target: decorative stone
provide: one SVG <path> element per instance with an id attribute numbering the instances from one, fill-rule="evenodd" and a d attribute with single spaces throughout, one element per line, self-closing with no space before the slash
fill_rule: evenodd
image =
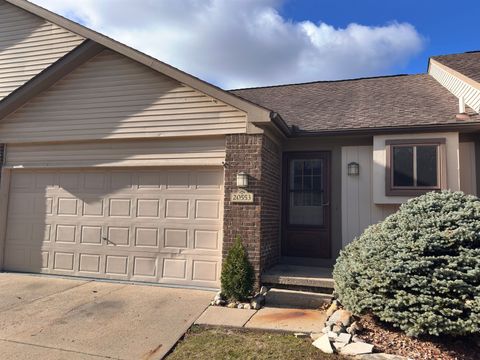
<path id="1" fill-rule="evenodd" d="M 332 331 L 329 331 L 327 334 L 328 338 L 332 341 L 335 341 L 337 339 L 338 335 L 338 334 Z"/>
<path id="2" fill-rule="evenodd" d="M 210 303 L 210 306 L 214 306 L 215 305 L 215 301 L 213 299 Z"/>
<path id="3" fill-rule="evenodd" d="M 251 304 L 253 309 L 258 310 L 264 305 L 265 301 L 265 296 L 259 294 L 252 299 Z"/>
<path id="4" fill-rule="evenodd" d="M 361 324 L 359 322 L 355 321 L 350 325 L 351 326 L 346 329 L 347 333 L 354 335 L 355 334 L 362 330 L 363 330 L 363 328 Z"/>
<path id="5" fill-rule="evenodd" d="M 315 341 L 316 340 L 320 337 L 324 335 L 324 333 L 311 333 L 310 335 L 311 339 Z"/>
<path id="6" fill-rule="evenodd" d="M 363 340 L 358 336 L 354 335 L 351 340 L 354 342 L 363 342 Z"/>
<path id="7" fill-rule="evenodd" d="M 227 308 L 236 308 L 237 306 L 237 304 L 233 302 L 229 303 L 228 302 Z"/>
<path id="8" fill-rule="evenodd" d="M 334 353 L 334 351 L 331 344 L 327 334 L 326 334 L 324 335 L 323 335 L 313 342 L 312 344 L 323 352 L 325 353 L 332 354 Z"/>
<path id="9" fill-rule="evenodd" d="M 268 288 L 266 286 L 262 286 L 259 291 L 259 294 L 263 296 L 265 296 L 267 294 L 268 290 Z"/>
<path id="10" fill-rule="evenodd" d="M 347 344 L 350 342 L 352 335 L 346 333 L 342 333 L 338 335 L 335 341 Z"/>
<path id="11" fill-rule="evenodd" d="M 332 327 L 330 326 L 326 326 L 328 327 L 324 327 L 321 331 L 323 331 L 321 332 L 325 334 L 329 332 L 329 330 L 330 332 Z"/>
<path id="12" fill-rule="evenodd" d="M 222 296 L 221 292 L 217 292 L 214 298 L 214 301 L 221 300 L 223 299 Z"/>
<path id="13" fill-rule="evenodd" d="M 328 319 L 337 309 L 338 311 L 338 306 L 336 301 L 334 300 L 326 311 L 326 315 Z"/>
<path id="14" fill-rule="evenodd" d="M 336 342 L 333 343 L 333 347 L 338 351 L 347 345 L 346 343 L 336 341 Z"/>
<path id="15" fill-rule="evenodd" d="M 251 304 L 247 303 L 243 305 L 243 309 L 248 309 L 248 310 L 252 309 L 252 308 Z"/>
<path id="16" fill-rule="evenodd" d="M 215 305 L 218 306 L 224 306 L 226 302 L 224 300 L 220 299 L 216 300 L 215 301 Z"/>
<path id="17" fill-rule="evenodd" d="M 243 304 L 238 304 L 236 307 L 239 309 L 243 309 L 244 304 L 243 306 Z"/>
<path id="18" fill-rule="evenodd" d="M 351 343 L 347 345 L 340 350 L 341 355 L 354 355 L 369 354 L 373 352 L 373 348 L 374 346 L 370 344 L 362 342 L 358 342 L 354 343 Z"/>
<path id="19" fill-rule="evenodd" d="M 335 332 L 336 333 L 342 333 L 346 332 L 345 328 L 342 324 L 341 322 L 337 322 L 337 324 L 336 324 L 331 327 L 331 331 Z"/>
<path id="20" fill-rule="evenodd" d="M 349 311 L 342 309 L 338 310 L 336 310 L 330 317 L 326 323 L 326 325 L 330 325 L 335 324 L 338 322 L 342 322 L 340 323 L 345 327 L 347 327 L 351 325 L 352 321 L 352 316 L 353 314 Z"/>
<path id="21" fill-rule="evenodd" d="M 298 333 L 294 333 L 294 336 L 297 338 L 304 338 L 308 337 L 308 334 L 300 332 L 296 332 Z"/>

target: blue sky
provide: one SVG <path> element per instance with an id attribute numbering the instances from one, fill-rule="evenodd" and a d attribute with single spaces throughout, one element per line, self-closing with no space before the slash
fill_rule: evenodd
<path id="1" fill-rule="evenodd" d="M 476 0 L 340 0 L 293 0 L 285 3 L 281 11 L 284 15 L 297 21 L 309 19 L 315 22 L 320 21 L 325 21 L 339 27 L 343 27 L 352 22 L 373 26 L 387 23 L 392 21 L 411 23 L 425 39 L 423 50 L 411 59 L 405 67 L 401 67 L 391 70 L 404 73 L 421 73 L 426 71 L 429 56 L 476 50 L 480 50 L 480 1 Z"/>
<path id="2" fill-rule="evenodd" d="M 94 29 L 194 75 L 225 88 L 235 88 L 323 80 L 331 80 L 402 73 L 420 73 L 426 71 L 428 56 L 480 49 L 478 38 L 478 16 L 480 8 L 478 1 L 410 0 L 167 0 L 31 0 L 38 4 Z"/>

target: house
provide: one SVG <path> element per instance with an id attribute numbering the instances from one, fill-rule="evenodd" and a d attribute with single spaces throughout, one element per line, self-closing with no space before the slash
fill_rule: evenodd
<path id="1" fill-rule="evenodd" d="M 479 191 L 480 71 L 480 52 L 430 57 L 427 74 L 390 76 L 339 81 L 318 82 L 225 91 L 95 32 L 23 0 L 0 0 L 0 144 L 4 144 L 0 191 L 0 268 L 4 270 L 148 282 L 218 289 L 222 259 L 237 235 L 243 239 L 257 275 L 279 262 L 331 268 L 340 250 L 371 224 L 380 221 L 408 199 L 428 191 L 448 188 L 474 194 Z"/>

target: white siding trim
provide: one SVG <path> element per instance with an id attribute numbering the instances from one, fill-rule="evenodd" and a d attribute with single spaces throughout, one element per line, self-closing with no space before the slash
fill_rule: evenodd
<path id="1" fill-rule="evenodd" d="M 455 76 L 456 72 L 430 59 L 429 74 L 454 95 L 459 98 L 463 97 L 465 104 L 478 113 L 480 110 L 480 87 L 475 87 L 471 84 L 470 84 L 459 76 Z"/>

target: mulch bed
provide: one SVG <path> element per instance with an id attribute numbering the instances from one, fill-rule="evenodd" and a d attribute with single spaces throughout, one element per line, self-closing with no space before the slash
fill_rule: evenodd
<path id="1" fill-rule="evenodd" d="M 364 329 L 359 333 L 359 337 L 365 341 L 375 346 L 376 351 L 405 356 L 417 360 L 471 360 L 480 359 L 480 349 L 472 338 L 464 337 L 457 338 L 444 336 L 438 338 L 432 337 L 427 337 L 415 338 L 409 337 L 399 330 L 387 324 L 381 322 L 372 315 L 365 315 L 359 320 Z"/>

